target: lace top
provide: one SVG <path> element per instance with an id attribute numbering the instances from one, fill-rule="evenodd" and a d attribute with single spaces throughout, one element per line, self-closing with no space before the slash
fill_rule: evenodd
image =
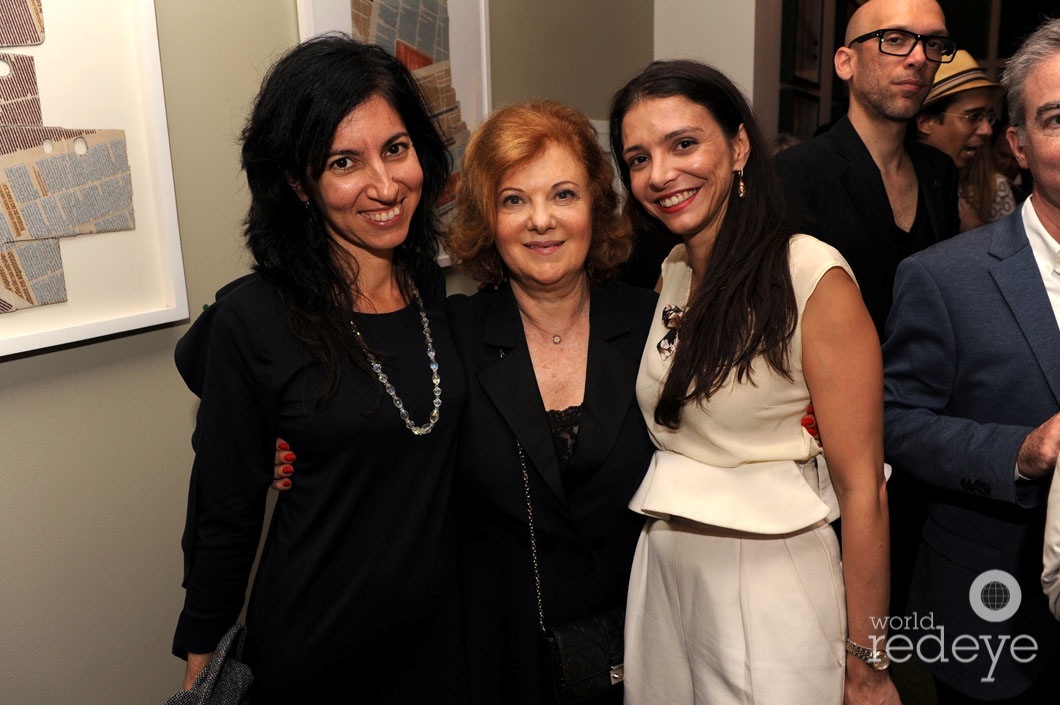
<path id="1" fill-rule="evenodd" d="M 561 410 L 546 410 L 561 470 L 565 469 L 573 453 L 578 434 L 582 407 L 577 405 Z"/>

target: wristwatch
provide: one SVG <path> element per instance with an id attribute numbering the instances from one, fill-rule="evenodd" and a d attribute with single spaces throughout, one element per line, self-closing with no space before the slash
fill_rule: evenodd
<path id="1" fill-rule="evenodd" d="M 885 650 L 874 650 L 860 645 L 847 638 L 845 646 L 846 652 L 853 655 L 866 663 L 876 671 L 886 671 L 890 665 L 890 660 L 888 655 Z"/>

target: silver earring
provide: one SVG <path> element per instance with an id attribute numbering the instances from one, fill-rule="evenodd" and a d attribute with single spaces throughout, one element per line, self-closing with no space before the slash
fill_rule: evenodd
<path id="1" fill-rule="evenodd" d="M 737 191 L 739 199 L 743 199 L 746 194 L 746 188 L 743 177 L 743 171 L 739 169 L 738 173 L 738 180 Z"/>

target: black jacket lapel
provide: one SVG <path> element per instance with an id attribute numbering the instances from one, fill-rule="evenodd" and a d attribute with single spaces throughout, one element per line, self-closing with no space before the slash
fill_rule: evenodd
<path id="1" fill-rule="evenodd" d="M 940 241 L 954 235 L 956 231 L 946 214 L 947 202 L 948 198 L 940 175 L 936 170 L 931 168 L 924 152 L 925 147 L 915 144 L 908 147 L 918 178 L 921 199 L 918 206 L 925 209 L 934 235 L 933 241 Z M 949 207 L 955 209 L 955 203 Z"/>
<path id="2" fill-rule="evenodd" d="M 484 336 L 484 344 L 498 350 L 498 361 L 480 371 L 478 378 L 483 388 L 523 447 L 532 469 L 537 471 L 551 491 L 566 508 L 567 502 L 551 432 L 537 384 L 514 298 L 509 289 L 502 291 L 489 315 Z"/>
<path id="3" fill-rule="evenodd" d="M 880 223 L 894 223 L 894 215 L 887 197 L 881 174 L 866 146 L 861 140 L 848 118 L 844 117 L 827 133 L 833 141 L 836 153 L 846 160 L 846 166 L 840 178 L 849 196 L 849 201 L 861 216 L 861 222 L 875 227 Z"/>
<path id="4" fill-rule="evenodd" d="M 583 405 L 578 440 L 568 467 L 569 472 L 578 473 L 602 466 L 616 442 L 635 392 L 635 382 L 638 371 L 638 359 L 624 353 L 612 344 L 613 340 L 630 332 L 630 327 L 622 309 L 604 294 L 593 296 L 590 311 L 591 332 L 589 346 L 585 398 L 588 402 Z"/>

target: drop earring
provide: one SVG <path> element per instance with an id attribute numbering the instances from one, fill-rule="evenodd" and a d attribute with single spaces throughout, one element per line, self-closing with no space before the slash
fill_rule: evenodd
<path id="1" fill-rule="evenodd" d="M 304 208 L 304 215 L 302 223 L 305 235 L 305 239 L 310 248 L 317 249 L 321 247 L 325 241 L 325 237 L 323 228 L 318 216 L 310 200 L 302 201 Z"/>
<path id="2" fill-rule="evenodd" d="M 738 179 L 737 190 L 738 198 L 742 200 L 746 194 L 746 188 L 745 183 L 743 177 L 743 172 L 744 171 L 740 170 L 736 173 L 738 174 Z"/>

